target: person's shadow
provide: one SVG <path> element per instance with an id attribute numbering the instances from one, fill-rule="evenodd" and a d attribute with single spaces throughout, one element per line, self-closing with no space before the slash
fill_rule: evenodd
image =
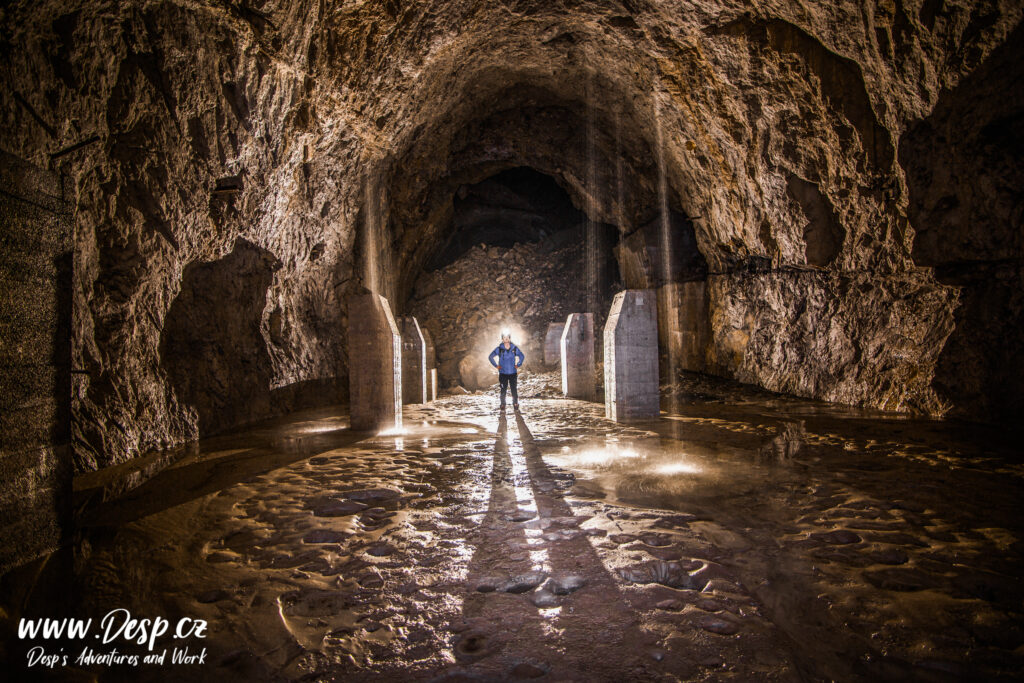
<path id="1" fill-rule="evenodd" d="M 634 671 L 642 650 L 642 633 L 633 626 L 637 617 L 625 603 L 613 577 L 608 572 L 584 531 L 578 528 L 585 519 L 576 517 L 564 499 L 560 480 L 547 467 L 521 412 L 514 411 L 525 468 L 516 481 L 504 412 L 499 419 L 495 443 L 488 509 L 475 535 L 469 535 L 476 548 L 467 573 L 462 623 L 457 625 L 454 652 L 461 669 L 469 669 L 475 674 L 503 679 L 529 671 L 550 673 L 558 679 L 615 680 L 622 671 Z M 538 512 L 516 500 L 516 488 L 531 491 Z M 614 657 L 599 656 L 608 648 L 614 648 Z"/>

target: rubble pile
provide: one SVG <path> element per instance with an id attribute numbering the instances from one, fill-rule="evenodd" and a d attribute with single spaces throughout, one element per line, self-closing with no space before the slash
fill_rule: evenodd
<path id="1" fill-rule="evenodd" d="M 417 282 L 408 309 L 433 336 L 437 350 L 439 383 L 449 386 L 459 384 L 473 391 L 494 383 L 497 376 L 487 360 L 487 354 L 498 344 L 501 330 L 507 328 L 513 332 L 513 340 L 526 355 L 524 371 L 546 369 L 543 356 L 544 335 L 550 322 L 565 319 L 570 312 L 581 310 L 585 303 L 583 245 L 580 236 L 564 231 L 537 243 L 520 243 L 508 248 L 479 244 L 445 268 L 423 274 Z"/>

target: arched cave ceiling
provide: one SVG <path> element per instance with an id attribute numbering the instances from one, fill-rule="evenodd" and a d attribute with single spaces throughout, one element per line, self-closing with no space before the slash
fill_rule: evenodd
<path id="1" fill-rule="evenodd" d="M 854 4 L 800 10 L 783 6 L 751 8 L 727 4 L 619 3 L 499 3 L 493 6 L 455 5 L 433 12 L 393 6 L 394 15 L 348 14 L 338 20 L 338 35 L 355 37 L 326 53 L 370 62 L 386 75 L 364 87 L 385 97 L 367 103 L 382 142 L 379 161 L 402 257 L 415 267 L 424 260 L 422 247 L 446 221 L 451 195 L 459 185 L 504 168 L 525 164 L 555 176 L 580 206 L 604 222 L 631 222 L 657 205 L 657 149 L 664 155 L 673 204 L 698 220 L 698 241 L 714 269 L 724 269 L 750 255 L 765 256 L 778 266 L 806 264 L 804 234 L 798 224 L 809 203 L 824 206 L 835 215 L 845 237 L 834 267 L 900 269 L 906 266 L 913 235 L 906 222 L 906 191 L 894 152 L 902 127 L 932 104 L 940 86 L 954 83 L 965 64 L 939 55 L 937 34 L 960 34 L 959 58 L 980 60 L 979 27 L 1011 26 L 1020 13 L 975 7 L 960 14 L 948 5 L 935 17 L 931 5 L 861 8 Z M 412 50 L 408 42 L 442 21 L 458 28 L 448 40 Z M 587 123 L 593 124 L 596 183 L 588 183 Z M 340 72 L 360 78 L 374 70 L 347 66 Z M 618 194 L 616 170 L 623 175 L 626 191 Z M 371 29 L 352 33 L 352 21 Z M 615 206 L 621 195 L 629 206 Z"/>

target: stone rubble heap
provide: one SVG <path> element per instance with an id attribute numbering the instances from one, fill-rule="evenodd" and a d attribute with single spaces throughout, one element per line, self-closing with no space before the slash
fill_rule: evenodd
<path id="1" fill-rule="evenodd" d="M 513 340 L 526 354 L 525 370 L 544 369 L 543 343 L 548 323 L 565 319 L 570 312 L 582 310 L 585 303 L 583 244 L 564 234 L 558 238 L 535 243 L 521 243 L 509 248 L 479 245 L 445 268 L 424 274 L 417 283 L 408 308 L 433 335 L 437 349 L 439 381 L 444 387 L 459 384 L 473 390 L 494 384 L 496 375 L 485 357 L 498 343 L 501 329 L 507 326 L 513 330 Z M 519 330 L 524 335 L 520 338 L 514 333 Z"/>

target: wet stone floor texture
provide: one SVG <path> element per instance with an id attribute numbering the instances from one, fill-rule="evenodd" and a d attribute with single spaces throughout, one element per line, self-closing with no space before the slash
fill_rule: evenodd
<path id="1" fill-rule="evenodd" d="M 243 434 L 212 439 L 123 498 L 84 511 L 75 585 L 79 614 L 103 616 L 113 604 L 140 613 L 208 619 L 207 664 L 187 669 L 188 680 L 320 681 L 404 680 L 751 681 L 1018 680 L 1024 668 L 1024 586 L 1021 582 L 1024 467 L 1015 443 L 975 427 L 874 414 L 689 378 L 665 399 L 669 409 L 657 420 L 624 426 L 605 420 L 603 405 L 553 398 L 552 375 L 524 380 L 522 410 L 499 413 L 494 393 L 448 397 L 431 404 L 405 407 L 403 431 L 376 435 L 350 433 L 342 409 L 304 413 Z M 166 677 L 168 670 L 132 670 L 131 679 Z M 117 680 L 117 669 L 102 669 L 101 680 Z"/>

